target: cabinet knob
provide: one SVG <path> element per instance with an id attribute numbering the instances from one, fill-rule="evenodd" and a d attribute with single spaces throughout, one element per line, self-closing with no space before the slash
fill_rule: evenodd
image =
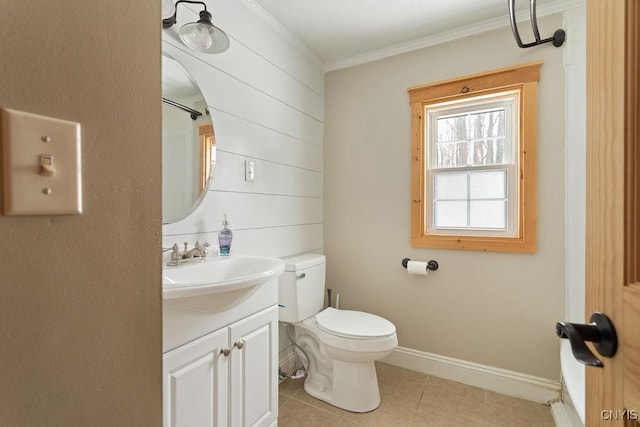
<path id="1" fill-rule="evenodd" d="M 229 355 L 231 351 L 231 349 L 229 348 L 225 348 L 220 350 L 220 354 L 224 355 L 225 357 L 229 356 Z"/>
<path id="2" fill-rule="evenodd" d="M 243 340 L 241 340 L 237 342 L 234 345 L 234 347 L 238 347 L 236 348 L 241 349 L 244 347 L 244 343 L 245 344 Z"/>

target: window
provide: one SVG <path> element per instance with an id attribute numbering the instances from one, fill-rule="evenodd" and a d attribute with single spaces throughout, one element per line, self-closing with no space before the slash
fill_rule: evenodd
<path id="1" fill-rule="evenodd" d="M 412 245 L 418 247 L 453 248 L 491 251 L 536 252 L 536 169 L 537 83 L 542 63 L 538 62 L 452 80 L 409 88 L 412 110 Z"/>
<path id="2" fill-rule="evenodd" d="M 518 92 L 513 91 L 489 96 L 480 96 L 452 103 L 425 105 L 426 129 L 425 138 L 429 146 L 427 163 L 428 183 L 425 200 L 427 219 L 431 213 L 431 220 L 427 224 L 427 230 L 433 233 L 470 235 L 474 234 L 491 235 L 499 231 L 506 236 L 515 236 L 517 220 L 514 216 L 517 182 L 515 168 L 516 159 L 517 117 Z"/>

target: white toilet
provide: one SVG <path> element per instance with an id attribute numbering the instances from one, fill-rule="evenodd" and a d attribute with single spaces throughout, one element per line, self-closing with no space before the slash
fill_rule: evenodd
<path id="1" fill-rule="evenodd" d="M 279 277 L 279 321 L 293 324 L 296 328 L 296 344 L 301 347 L 310 359 L 304 389 L 309 394 L 336 407 L 355 412 L 367 412 L 376 409 L 380 403 L 380 397 L 374 361 L 383 358 L 392 352 L 398 344 L 395 326 L 389 321 L 381 317 L 364 312 L 327 308 L 323 310 L 325 289 L 325 256 L 317 254 L 304 254 L 297 256 L 285 258 L 285 272 Z"/>

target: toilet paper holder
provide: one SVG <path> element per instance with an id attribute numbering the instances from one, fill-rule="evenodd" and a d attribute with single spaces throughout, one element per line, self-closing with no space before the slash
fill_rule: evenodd
<path id="1" fill-rule="evenodd" d="M 431 260 L 427 262 L 426 270 L 434 271 L 439 268 L 439 266 L 438 262 L 434 260 Z M 408 262 L 412 260 L 409 258 L 404 258 L 402 261 L 402 266 L 407 269 Z"/>

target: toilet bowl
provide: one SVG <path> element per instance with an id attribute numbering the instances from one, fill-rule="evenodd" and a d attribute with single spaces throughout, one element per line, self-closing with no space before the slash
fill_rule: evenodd
<path id="1" fill-rule="evenodd" d="M 389 321 L 377 315 L 358 311 L 340 310 L 330 307 L 323 310 L 325 266 L 325 256 L 316 254 L 306 254 L 285 259 L 285 272 L 279 279 L 280 320 L 292 324 L 296 330 L 296 344 L 305 351 L 301 355 L 307 369 L 304 390 L 312 396 L 340 408 L 355 412 L 366 412 L 376 409 L 381 403 L 374 361 L 383 358 L 392 352 L 398 344 L 395 326 Z"/>

